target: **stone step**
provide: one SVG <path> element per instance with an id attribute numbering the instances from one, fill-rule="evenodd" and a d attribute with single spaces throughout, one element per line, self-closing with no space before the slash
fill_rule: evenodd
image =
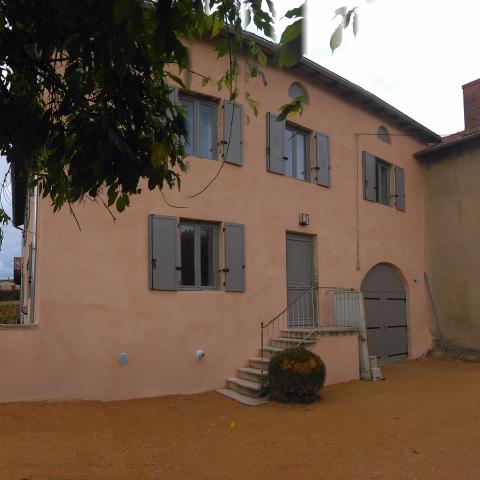
<path id="1" fill-rule="evenodd" d="M 261 370 L 261 369 L 249 367 L 238 368 L 238 374 L 239 378 L 251 381 L 260 383 L 263 375 L 264 382 L 263 384 L 265 387 L 268 383 L 268 369 Z"/>
<path id="2" fill-rule="evenodd" d="M 276 347 L 269 346 L 265 346 L 263 349 L 263 357 L 266 358 L 270 359 L 273 355 L 285 349 Z M 261 350 L 260 352 L 260 356 L 262 354 Z"/>
<path id="3" fill-rule="evenodd" d="M 355 327 L 320 327 L 318 330 L 318 334 L 321 335 L 344 335 L 348 334 L 357 333 L 359 332 L 359 329 Z"/>
<path id="4" fill-rule="evenodd" d="M 268 370 L 268 366 L 270 361 L 270 357 L 251 357 L 253 358 L 249 358 L 249 367 L 258 369 L 262 369 L 262 365 L 265 370 Z"/>
<path id="5" fill-rule="evenodd" d="M 314 328 L 287 328 L 289 329 L 285 329 L 281 330 L 281 336 L 285 338 L 292 338 L 299 339 L 304 338 L 308 336 L 312 339 L 315 339 L 315 335 L 316 329 Z"/>
<path id="6" fill-rule="evenodd" d="M 268 400 L 266 396 L 265 397 L 255 398 L 251 397 L 230 389 L 225 388 L 223 389 L 219 389 L 216 391 L 220 394 L 235 400 L 245 405 L 252 406 L 256 406 L 265 404 Z"/>
<path id="7" fill-rule="evenodd" d="M 228 388 L 242 394 L 255 398 L 260 398 L 262 395 L 262 388 L 260 383 L 247 380 L 235 377 L 227 378 L 227 384 Z"/>
<path id="8" fill-rule="evenodd" d="M 312 338 L 301 340 L 302 339 L 283 337 L 275 337 L 271 339 L 271 345 L 274 347 L 279 347 L 283 349 L 289 348 L 293 348 L 300 345 L 305 346 L 316 344 L 316 340 Z"/>

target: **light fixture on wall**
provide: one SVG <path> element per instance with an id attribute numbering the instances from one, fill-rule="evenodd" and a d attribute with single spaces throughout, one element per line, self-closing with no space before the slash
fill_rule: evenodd
<path id="1" fill-rule="evenodd" d="M 299 225 L 302 226 L 308 226 L 309 224 L 309 214 L 307 213 L 300 213 L 299 216 Z"/>

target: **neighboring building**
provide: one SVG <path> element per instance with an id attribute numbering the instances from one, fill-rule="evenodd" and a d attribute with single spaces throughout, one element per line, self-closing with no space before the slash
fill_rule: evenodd
<path id="1" fill-rule="evenodd" d="M 479 187 L 480 171 L 480 79 L 463 86 L 464 102 L 465 130 L 443 138 L 441 143 L 421 151 L 416 155 L 426 167 L 426 236 L 427 270 L 441 334 L 447 343 L 467 348 L 480 348 L 480 257 L 479 253 L 480 237 L 480 191 Z"/>
<path id="2" fill-rule="evenodd" d="M 20 288 L 13 280 L 9 279 L 2 279 L 4 280 L 0 280 L 0 290 L 5 291 L 14 291 L 19 289 Z"/>
<path id="3" fill-rule="evenodd" d="M 251 80 L 248 85 L 251 95 L 261 101 L 258 117 L 242 106 L 223 101 L 227 95 L 193 77 L 190 91 L 178 92 L 178 99 L 186 108 L 190 135 L 190 171 L 182 178 L 182 191 L 164 191 L 168 204 L 157 190 L 131 198 L 131 206 L 112 223 L 105 209 L 87 201 L 74 209 L 82 228 L 81 233 L 67 209 L 55 214 L 47 200 L 21 195 L 21 177 L 14 198 L 19 201 L 16 223 L 25 225 L 23 257 L 23 324 L 27 327 L 0 331 L 0 347 L 4 361 L 0 364 L 1 400 L 54 399 L 114 399 L 198 392 L 218 388 L 252 357 L 258 356 L 261 323 L 275 318 L 291 302 L 318 288 L 322 295 L 340 287 L 364 290 L 370 352 L 383 362 L 419 357 L 431 347 L 430 308 L 423 278 L 425 267 L 425 171 L 413 155 L 441 138 L 370 93 L 304 58 L 295 68 L 281 71 L 267 66 L 268 88 Z M 345 335 L 320 335 L 316 349 L 326 361 L 328 383 L 359 378 L 357 333 L 336 328 Z M 217 59 L 210 43 L 197 43 L 192 47 L 191 70 L 208 72 L 213 78 L 220 77 L 227 67 L 227 59 Z M 274 111 L 300 92 L 309 99 L 303 114 L 283 123 L 276 121 Z M 317 308 L 307 306 L 296 317 L 296 326 L 316 326 Z M 193 197 L 218 173 L 224 153 L 226 162 L 219 177 L 201 195 Z M 253 36 L 269 56 L 275 45 Z M 331 304 L 323 299 L 319 318 L 329 309 Z M 230 139 L 228 152 L 223 150 L 223 140 Z"/>

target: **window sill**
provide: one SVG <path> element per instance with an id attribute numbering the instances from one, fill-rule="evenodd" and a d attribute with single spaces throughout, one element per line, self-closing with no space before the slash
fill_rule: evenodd
<path id="1" fill-rule="evenodd" d="M 4 329 L 7 330 L 25 330 L 34 329 L 38 327 L 38 324 L 0 324 L 0 330 Z"/>
<path id="2" fill-rule="evenodd" d="M 179 291 L 197 291 L 195 292 L 202 291 L 213 292 L 220 291 L 220 289 L 216 287 L 210 287 L 212 288 L 204 287 L 179 287 Z"/>

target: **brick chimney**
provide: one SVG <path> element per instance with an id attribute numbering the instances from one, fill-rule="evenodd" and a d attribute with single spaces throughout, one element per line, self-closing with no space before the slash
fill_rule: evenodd
<path id="1" fill-rule="evenodd" d="M 473 129 L 480 128 L 480 78 L 464 85 L 463 86 L 464 110 L 465 130 L 469 130 Z"/>

